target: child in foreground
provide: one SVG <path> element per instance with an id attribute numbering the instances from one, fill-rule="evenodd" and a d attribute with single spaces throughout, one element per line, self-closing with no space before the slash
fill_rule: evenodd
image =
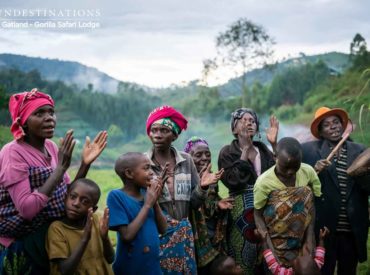
<path id="1" fill-rule="evenodd" d="M 115 171 L 124 183 L 124 187 L 110 192 L 107 199 L 107 203 L 110 210 L 111 216 L 109 223 L 109 229 L 117 231 L 117 243 L 116 258 L 113 264 L 114 273 L 118 275 L 127 274 L 163 274 L 160 267 L 159 256 L 160 247 L 159 238 L 159 233 L 164 234 L 168 226 L 157 201 L 162 191 L 163 184 L 166 180 L 165 171 L 157 178 L 154 177 L 154 173 L 151 168 L 149 159 L 143 153 L 127 153 L 118 158 L 115 164 Z"/>
<path id="2" fill-rule="evenodd" d="M 266 239 L 266 231 L 263 235 L 259 230 L 257 234 L 262 238 L 263 255 L 270 271 L 274 274 L 280 274 L 289 275 L 296 274 L 296 275 L 300 274 L 305 275 L 303 274 L 311 275 L 320 274 L 320 270 L 324 263 L 325 254 L 324 241 L 325 237 L 330 233 L 327 227 L 322 228 L 324 229 L 320 229 L 319 240 L 319 245 L 316 247 L 314 259 L 311 255 L 303 255 L 299 256 L 292 261 L 292 267 L 285 267 L 279 264 L 272 252 L 268 247 Z"/>
<path id="3" fill-rule="evenodd" d="M 66 216 L 62 220 L 53 222 L 48 229 L 46 247 L 49 257 L 51 274 L 81 274 L 98 275 L 113 274 L 110 264 L 114 261 L 114 251 L 108 237 L 108 231 L 109 211 L 106 207 L 103 217 L 99 220 L 95 213 L 100 196 L 100 190 L 98 185 L 94 182 L 86 178 L 82 178 L 74 181 L 70 186 L 65 201 L 65 206 Z"/>

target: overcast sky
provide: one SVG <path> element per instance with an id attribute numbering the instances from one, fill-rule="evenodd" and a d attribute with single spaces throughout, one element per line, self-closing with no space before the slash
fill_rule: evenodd
<path id="1" fill-rule="evenodd" d="M 301 52 L 308 54 L 324 53 L 331 51 L 349 52 L 349 45 L 356 32 L 361 33 L 366 40 L 370 41 L 370 1 L 364 0 L 214 0 L 157 0 L 73 1 L 69 0 L 59 1 L 8 1 L 0 0 L 0 17 L 3 24 L 16 18 L 18 23 L 30 19 L 41 22 L 66 20 L 86 22 L 91 21 L 100 23 L 100 28 L 94 29 L 75 28 L 70 29 L 54 28 L 17 28 L 0 26 L 0 53 L 12 53 L 38 57 L 56 58 L 64 60 L 77 61 L 83 64 L 94 67 L 120 80 L 134 82 L 153 87 L 162 87 L 175 83 L 179 84 L 201 77 L 202 60 L 215 56 L 215 37 L 229 25 L 241 17 L 245 17 L 254 22 L 263 26 L 276 42 L 274 49 L 276 58 L 296 56 Z M 26 13 L 36 9 L 59 10 L 63 12 L 66 10 L 95 11 L 95 16 L 70 16 L 49 17 L 25 15 L 10 17 L 4 13 L 13 10 L 26 10 Z"/>

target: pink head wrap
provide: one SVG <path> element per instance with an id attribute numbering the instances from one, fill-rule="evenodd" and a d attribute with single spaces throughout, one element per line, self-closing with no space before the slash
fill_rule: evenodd
<path id="1" fill-rule="evenodd" d="M 12 120 L 12 124 L 10 129 L 13 136 L 16 140 L 22 138 L 25 134 L 22 127 L 26 122 L 29 116 L 36 110 L 42 106 L 46 105 L 50 105 L 54 108 L 54 102 L 52 98 L 48 95 L 41 92 L 35 88 L 30 91 L 25 92 L 12 95 L 9 101 L 9 111 L 11 115 Z"/>
<path id="2" fill-rule="evenodd" d="M 149 137 L 151 125 L 156 121 L 163 118 L 168 118 L 172 120 L 173 122 L 177 124 L 180 129 L 180 134 L 182 130 L 186 130 L 188 121 L 186 119 L 182 114 L 172 107 L 170 106 L 165 106 L 167 105 L 156 108 L 149 115 L 146 124 L 146 128 L 147 134 Z"/>

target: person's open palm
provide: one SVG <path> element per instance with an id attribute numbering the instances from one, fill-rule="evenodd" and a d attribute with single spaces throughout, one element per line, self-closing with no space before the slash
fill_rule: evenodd
<path id="1" fill-rule="evenodd" d="M 224 173 L 224 169 L 223 168 L 217 172 L 216 173 L 212 173 L 211 170 L 211 163 L 207 165 L 209 166 L 204 167 L 200 173 L 202 175 L 201 178 L 201 187 L 206 187 L 212 184 L 213 184 L 217 183 L 220 179 L 223 173 Z"/>
<path id="2" fill-rule="evenodd" d="M 270 144 L 276 144 L 277 142 L 278 133 L 279 129 L 279 122 L 277 118 L 273 115 L 270 118 L 270 127 L 266 129 L 266 135 L 267 139 Z"/>
<path id="3" fill-rule="evenodd" d="M 232 209 L 233 208 L 234 198 L 228 197 L 230 198 L 226 198 L 219 200 L 221 201 L 218 201 L 217 205 L 219 209 L 224 210 Z"/>
<path id="4" fill-rule="evenodd" d="M 90 139 L 87 135 L 86 139 L 82 152 L 82 158 L 83 162 L 87 165 L 90 165 L 99 156 L 106 146 L 107 144 L 107 137 L 108 135 L 106 131 L 100 131 L 96 136 L 93 141 L 94 142 L 90 142 Z"/>
<path id="5" fill-rule="evenodd" d="M 104 211 L 103 217 L 101 217 L 99 222 L 100 228 L 100 234 L 102 239 L 106 239 L 108 238 L 109 224 L 109 208 L 105 208 Z"/>

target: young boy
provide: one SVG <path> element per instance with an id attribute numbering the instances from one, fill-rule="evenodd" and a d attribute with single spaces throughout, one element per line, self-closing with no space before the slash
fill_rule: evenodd
<path id="1" fill-rule="evenodd" d="M 113 274 L 110 264 L 114 258 L 114 252 L 108 236 L 109 209 L 105 208 L 103 216 L 99 223 L 98 216 L 92 213 L 96 211 L 100 195 L 100 190 L 98 185 L 94 182 L 86 178 L 82 178 L 74 181 L 70 186 L 65 201 L 65 208 L 66 216 L 62 220 L 53 222 L 49 227 L 48 232 L 46 246 L 50 262 L 51 274 L 85 274 L 96 275 L 105 274 L 109 275 Z"/>
<path id="2" fill-rule="evenodd" d="M 282 274 L 286 275 L 299 274 L 305 274 L 309 275 L 320 274 L 320 270 L 324 263 L 325 254 L 324 241 L 325 237 L 330 233 L 327 227 L 322 228 L 324 229 L 320 229 L 319 240 L 319 245 L 316 247 L 314 259 L 311 255 L 305 255 L 299 256 L 292 261 L 292 267 L 287 268 L 279 264 L 273 254 L 271 249 L 269 249 L 266 240 L 266 234 L 261 233 L 257 230 L 256 236 L 258 234 L 262 240 L 263 255 L 268 267 L 272 274 Z"/>
<path id="3" fill-rule="evenodd" d="M 267 242 L 270 248 L 281 263 L 290 268 L 292 260 L 298 256 L 302 248 L 306 250 L 310 253 L 314 253 L 314 226 L 315 216 L 313 195 L 319 197 L 321 194 L 321 185 L 317 175 L 313 168 L 307 164 L 301 163 L 302 157 L 302 151 L 301 146 L 297 140 L 291 137 L 287 137 L 280 140 L 277 146 L 277 158 L 276 165 L 272 167 L 260 176 L 258 178 L 254 186 L 254 204 L 255 210 L 254 214 L 257 228 L 262 232 L 267 234 Z"/>
<path id="4" fill-rule="evenodd" d="M 162 191 L 162 184 L 166 181 L 165 172 L 161 174 L 159 178 L 154 178 L 154 173 L 151 168 L 149 159 L 143 153 L 127 153 L 118 158 L 115 164 L 115 171 L 124 183 L 124 188 L 111 191 L 108 196 L 107 203 L 111 213 L 111 218 L 109 222 L 109 228 L 117 232 L 117 243 L 116 258 L 113 264 L 114 273 L 118 275 L 127 274 L 162 274 L 159 259 L 159 233 L 164 234 L 167 228 L 167 224 L 157 201 Z"/>

